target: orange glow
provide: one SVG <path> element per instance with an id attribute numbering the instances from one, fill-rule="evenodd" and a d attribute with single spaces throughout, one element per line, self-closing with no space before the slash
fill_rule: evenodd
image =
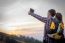
<path id="1" fill-rule="evenodd" d="M 42 30 L 38 29 L 39 30 L 33 29 L 22 29 L 18 30 L 17 28 L 17 30 L 9 32 L 8 33 L 8 34 L 17 35 L 33 35 L 38 34 L 44 32 Z"/>

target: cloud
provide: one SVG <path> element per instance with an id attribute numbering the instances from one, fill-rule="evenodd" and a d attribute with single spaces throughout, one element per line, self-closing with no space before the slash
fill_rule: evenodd
<path id="1" fill-rule="evenodd" d="M 12 4 L 18 0 L 0 0 L 0 7 L 2 7 Z"/>
<path id="2" fill-rule="evenodd" d="M 28 15 L 29 8 L 31 7 L 35 9 L 35 13 L 37 13 L 39 15 L 46 17 L 47 16 L 47 11 L 52 8 L 55 9 L 57 12 L 61 12 L 63 14 L 63 19 L 65 21 L 64 18 L 65 18 L 65 0 L 0 0 L 0 24 L 3 24 L 3 25 L 1 25 L 1 28 L 4 27 L 6 28 L 6 30 L 13 29 L 13 27 L 17 27 L 18 26 L 18 27 L 26 27 L 27 28 L 28 27 L 29 28 L 29 26 L 30 26 L 31 28 L 30 28 L 31 30 L 28 31 L 31 31 L 33 29 L 33 27 L 35 28 L 38 28 L 39 27 L 39 24 L 41 26 L 43 23 L 42 23 L 36 19 Z M 22 26 L 23 24 L 27 26 Z M 28 25 L 28 24 L 32 24 L 32 25 Z M 32 26 L 34 24 L 34 26 Z M 35 25 L 36 27 L 34 27 Z M 21 33 L 21 31 L 19 33 Z M 38 31 L 35 31 L 38 32 Z M 36 24 L 36 23 L 38 23 Z M 28 32 L 27 30 L 26 30 Z M 25 33 L 23 32 L 23 33 Z M 43 26 L 42 27 L 43 27 Z M 43 28 L 42 28 L 43 29 Z M 33 31 L 34 32 L 34 31 Z M 41 33 L 40 34 L 41 34 Z"/>

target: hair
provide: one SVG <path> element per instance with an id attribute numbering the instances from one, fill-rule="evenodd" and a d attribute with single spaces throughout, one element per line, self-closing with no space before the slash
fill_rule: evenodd
<path id="1" fill-rule="evenodd" d="M 34 9 L 30 8 L 30 12 L 34 12 Z"/>
<path id="2" fill-rule="evenodd" d="M 51 9 L 48 11 L 52 17 L 54 17 L 56 13 L 57 12 L 53 9 Z"/>
<path id="3" fill-rule="evenodd" d="M 56 18 L 60 21 L 62 22 L 62 14 L 60 13 L 56 13 Z"/>

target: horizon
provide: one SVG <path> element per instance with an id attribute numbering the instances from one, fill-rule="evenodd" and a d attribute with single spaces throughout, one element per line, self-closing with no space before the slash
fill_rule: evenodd
<path id="1" fill-rule="evenodd" d="M 63 20 L 65 25 L 65 21 L 64 18 L 65 18 L 65 5 L 64 5 L 65 3 L 64 3 L 65 1 L 64 0 L 61 1 L 61 0 L 29 0 L 27 1 L 27 0 L 24 0 L 24 1 L 23 0 L 7 0 L 5 1 L 5 0 L 0 0 L 0 8 L 1 10 L 0 10 L 0 30 L 1 32 L 9 33 L 9 34 L 13 34 L 13 31 L 15 35 L 15 32 L 16 32 L 16 34 L 21 34 L 26 36 L 26 35 L 30 37 L 33 37 L 39 40 L 43 40 L 43 37 L 44 36 L 43 33 L 44 33 L 44 23 L 29 15 L 28 15 L 28 12 L 30 8 L 33 8 L 35 11 L 35 13 L 44 17 L 47 17 L 47 12 L 49 9 L 55 9 L 58 12 L 62 13 L 63 16 Z M 28 32 L 29 34 L 26 33 Z M 55 2 L 57 2 L 55 3 Z M 58 2 L 60 2 L 58 3 Z M 14 31 L 16 31 L 14 32 Z M 17 32 L 19 32 L 17 33 Z"/>

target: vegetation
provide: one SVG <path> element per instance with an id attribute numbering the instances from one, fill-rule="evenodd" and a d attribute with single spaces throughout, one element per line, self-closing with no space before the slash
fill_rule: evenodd
<path id="1" fill-rule="evenodd" d="M 0 42 L 3 41 L 1 42 L 10 43 L 42 43 L 42 42 L 31 37 L 30 39 L 30 37 L 26 37 L 21 35 L 19 36 L 11 35 L 0 32 Z"/>

